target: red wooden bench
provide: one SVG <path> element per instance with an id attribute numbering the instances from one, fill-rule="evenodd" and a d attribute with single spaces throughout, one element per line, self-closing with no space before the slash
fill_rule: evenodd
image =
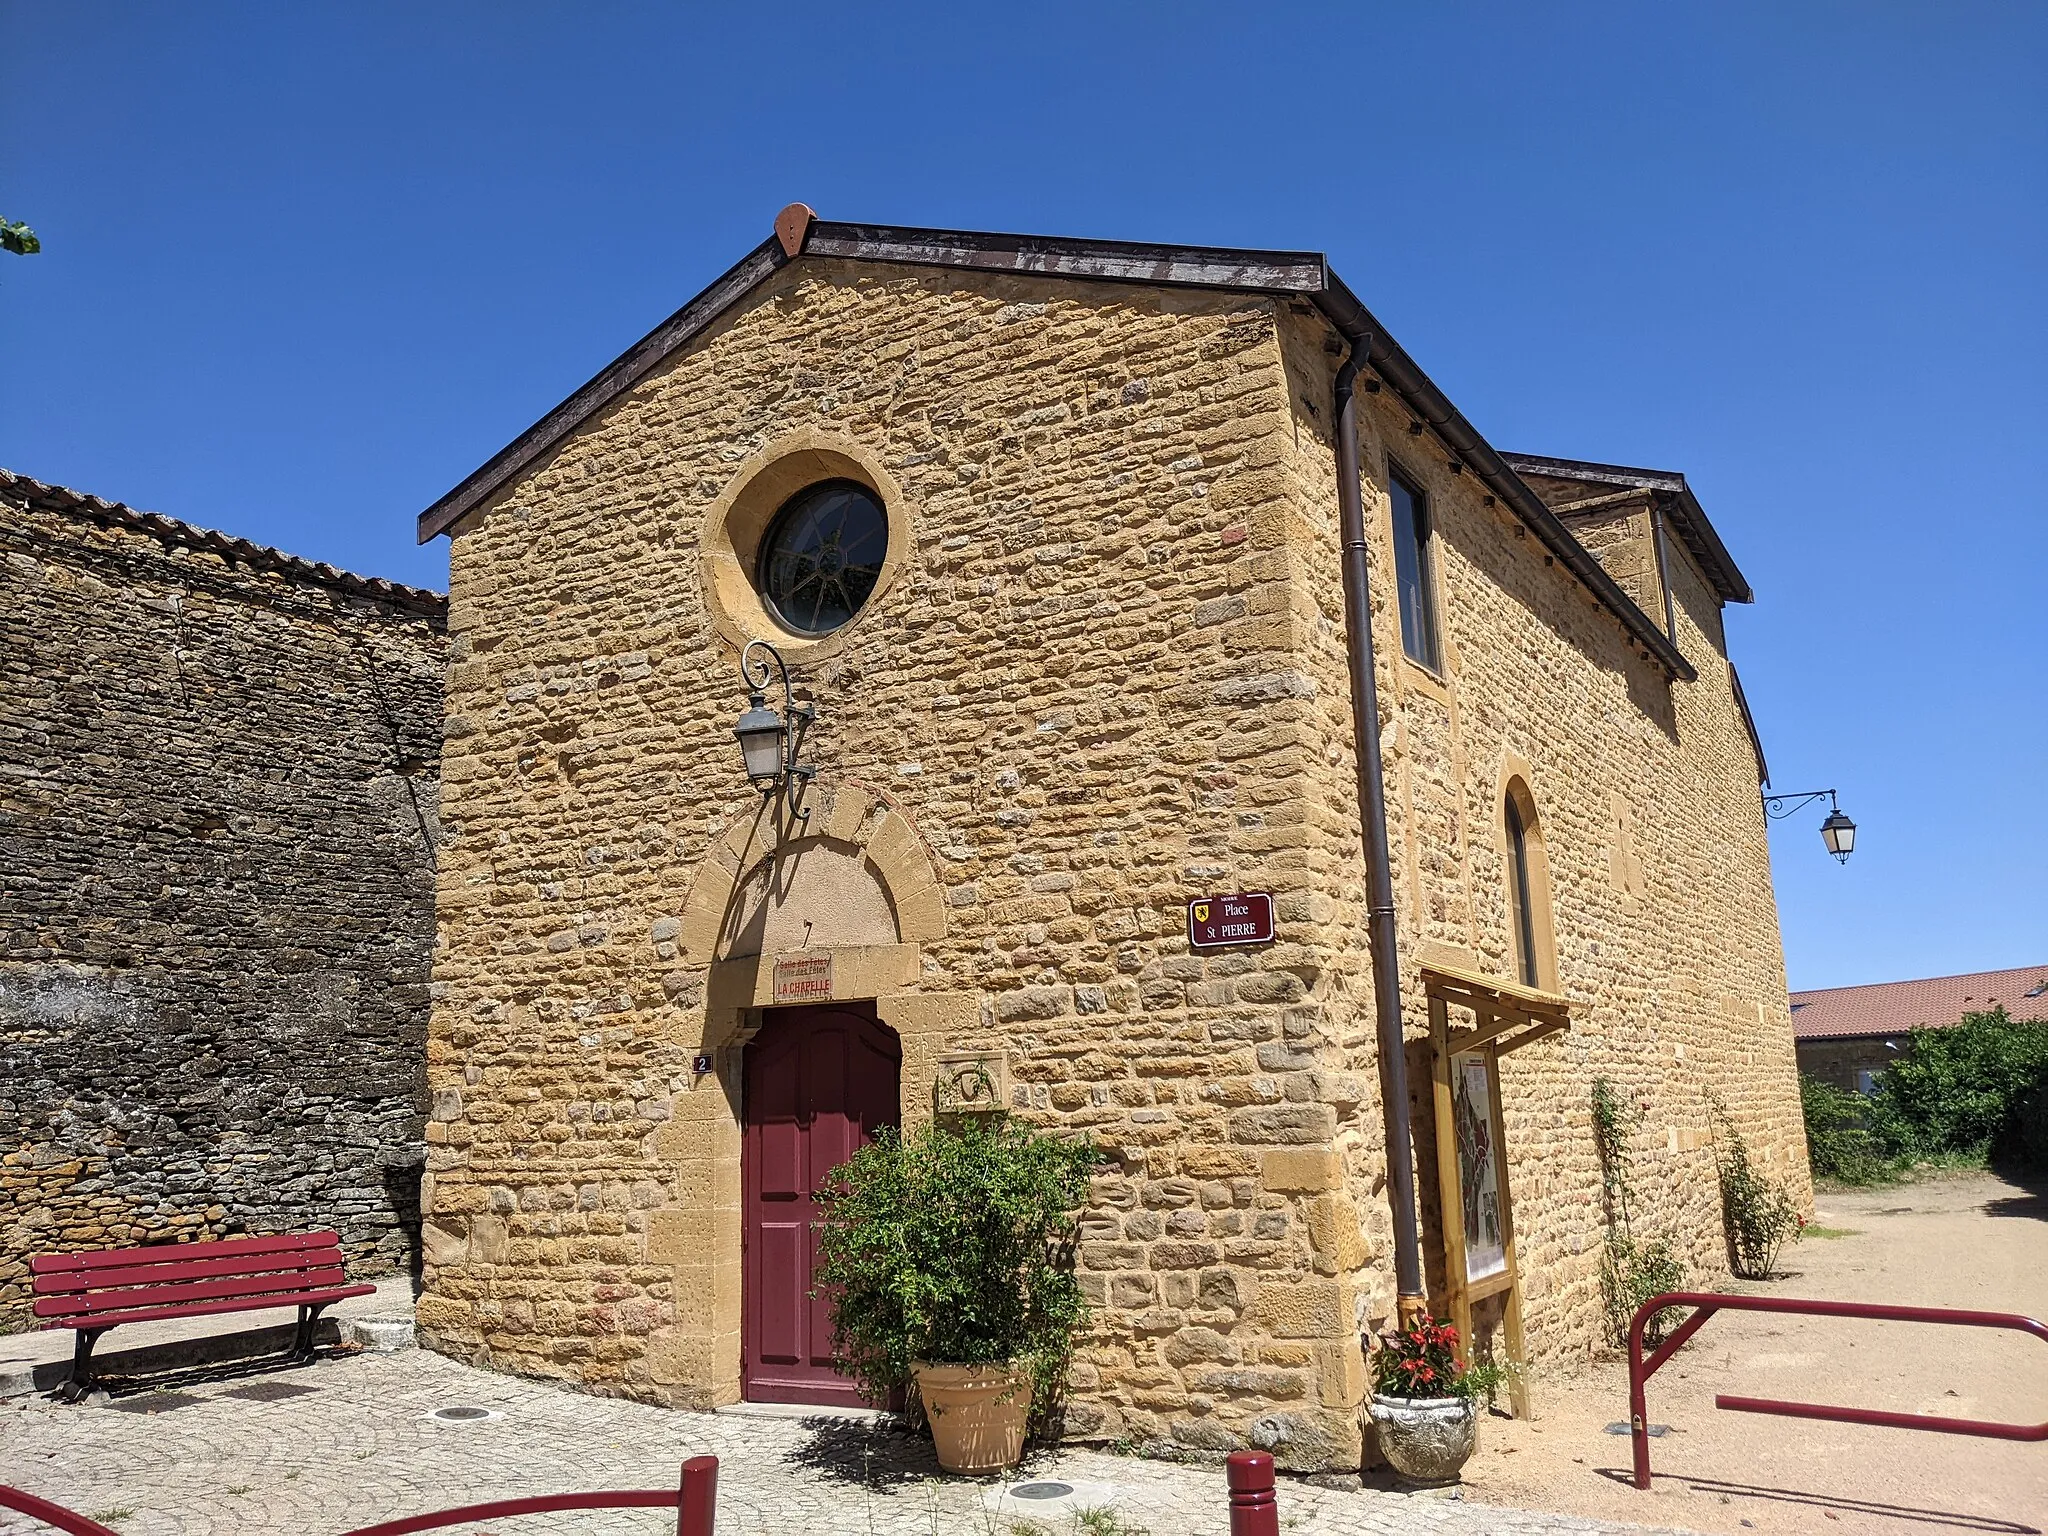
<path id="1" fill-rule="evenodd" d="M 46 1328 L 76 1329 L 73 1372 L 63 1396 L 76 1402 L 90 1390 L 92 1353 L 99 1336 L 120 1324 L 174 1319 L 207 1314 L 297 1306 L 299 1317 L 291 1359 L 310 1360 L 315 1325 L 322 1310 L 344 1299 L 374 1293 L 374 1285 L 346 1285 L 337 1232 L 311 1233 L 37 1256 L 32 1259 L 33 1311 Z"/>

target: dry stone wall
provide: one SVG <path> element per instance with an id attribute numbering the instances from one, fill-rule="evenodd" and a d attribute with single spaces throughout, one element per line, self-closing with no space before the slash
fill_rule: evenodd
<path id="1" fill-rule="evenodd" d="M 0 1316 L 20 1315 L 30 1254 L 286 1230 L 339 1229 L 355 1268 L 369 1274 L 415 1259 L 443 630 L 439 596 L 341 576 L 192 529 L 10 478 L 0 490 L 0 1129 Z"/>

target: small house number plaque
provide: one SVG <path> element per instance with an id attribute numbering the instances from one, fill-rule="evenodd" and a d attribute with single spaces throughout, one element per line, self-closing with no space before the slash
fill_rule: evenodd
<path id="1" fill-rule="evenodd" d="M 1188 904 L 1189 944 L 1195 949 L 1268 943 L 1274 939 L 1272 899 L 1268 893 L 1244 893 L 1197 898 Z"/>

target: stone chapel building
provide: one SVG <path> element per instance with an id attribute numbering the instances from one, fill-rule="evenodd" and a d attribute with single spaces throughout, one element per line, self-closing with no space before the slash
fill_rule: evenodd
<path id="1" fill-rule="evenodd" d="M 1015 1113 L 1105 1147 L 1078 1251 L 1095 1316 L 1072 1376 L 1069 1433 L 1210 1451 L 1264 1443 L 1297 1468 L 1360 1464 L 1365 1328 L 1393 1316 L 1401 1229 L 1387 1191 L 1417 1184 L 1423 1288 L 1434 1305 L 1537 1362 L 1584 1354 L 1600 1336 L 1603 1211 L 1588 1093 L 1604 1075 L 1645 1107 L 1636 1138 L 1637 1234 L 1671 1237 L 1700 1279 L 1725 1273 L 1708 1096 L 1721 1100 L 1766 1169 L 1808 1198 L 1785 979 L 1758 789 L 1760 754 L 1727 652 L 1721 611 L 1751 592 L 1681 475 L 1495 452 L 1318 257 L 832 224 L 797 205 L 764 244 L 422 516 L 421 535 L 453 541 L 421 1331 L 457 1357 L 673 1405 L 851 1400 L 826 1358 L 825 1305 L 809 1296 L 808 1192 L 859 1136 L 990 1084 Z M 794 682 L 761 690 L 784 718 L 812 706 L 799 775 L 757 792 L 735 741 L 743 647 L 776 646 Z M 1354 422 L 1372 649 L 1347 630 L 1339 470 Z M 1375 1012 L 1392 999 L 1408 1102 L 1384 1104 Z M 1385 828 L 1388 972 L 1372 964 L 1373 822 Z M 1379 726 L 1355 753 L 1354 682 Z"/>

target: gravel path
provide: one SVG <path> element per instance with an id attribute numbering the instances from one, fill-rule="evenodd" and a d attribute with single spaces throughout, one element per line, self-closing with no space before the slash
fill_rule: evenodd
<path id="1" fill-rule="evenodd" d="M 1572 1510 L 1589 1517 L 1660 1521 L 1731 1536 L 2022 1536 L 2048 1528 L 2048 1446 L 1717 1411 L 1713 1396 L 1721 1392 L 2025 1423 L 2048 1420 L 2048 1345 L 2014 1332 L 1723 1313 L 1648 1384 L 1650 1418 L 1670 1431 L 1651 1443 L 1655 1491 L 1643 1494 L 1627 1485 L 1631 1442 L 1604 1429 L 1627 1416 L 1626 1371 L 1606 1362 L 1575 1378 L 1539 1377 L 1536 1422 L 1488 1421 L 1466 1476 L 1468 1497 L 1499 1503 Z M 1778 1280 L 1739 1288 L 1764 1294 L 1979 1309 L 2048 1318 L 2048 1197 L 1987 1174 L 1882 1189 L 1823 1192 L 1817 1201 L 1822 1235 L 1786 1248 Z"/>

